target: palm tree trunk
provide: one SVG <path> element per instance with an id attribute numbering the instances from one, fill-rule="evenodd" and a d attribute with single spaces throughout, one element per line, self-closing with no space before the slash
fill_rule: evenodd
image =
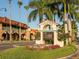
<path id="1" fill-rule="evenodd" d="M 75 35 L 73 31 L 72 33 L 72 41 L 76 40 L 75 39 Z"/>
<path id="2" fill-rule="evenodd" d="M 65 17 L 65 23 L 64 23 L 65 35 L 69 34 L 68 33 L 68 29 L 67 20 L 66 14 Z M 68 39 L 69 38 L 65 37 L 66 43 L 67 46 L 68 44 Z"/>
<path id="3" fill-rule="evenodd" d="M 72 41 L 75 41 L 76 37 L 76 35 L 74 31 L 75 29 L 74 30 L 75 22 L 74 24 L 75 20 L 73 18 L 72 29 Z"/>
<path id="4" fill-rule="evenodd" d="M 65 23 L 64 24 L 65 34 L 69 33 L 68 32 L 67 21 L 68 17 L 67 16 L 66 5 L 65 0 L 64 2 L 64 19 Z M 65 38 L 66 44 L 67 46 L 68 44 L 68 38 Z"/>
<path id="5" fill-rule="evenodd" d="M 69 37 L 68 38 L 69 42 L 68 40 L 69 44 L 71 44 L 72 40 L 71 38 L 72 34 L 72 30 L 71 21 L 72 20 L 68 19 L 68 31 Z"/>

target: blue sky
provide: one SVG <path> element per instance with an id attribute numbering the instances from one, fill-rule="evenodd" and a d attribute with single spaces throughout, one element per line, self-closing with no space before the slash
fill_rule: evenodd
<path id="1" fill-rule="evenodd" d="M 0 9 L 1 9 L 3 10 L 0 10 L 0 16 L 4 16 L 3 17 L 5 16 L 12 19 L 13 20 L 15 20 L 26 24 L 32 28 L 37 28 L 38 26 L 38 19 L 37 21 L 33 21 L 29 23 L 28 23 L 27 19 L 28 21 L 27 17 L 28 15 L 31 11 L 31 8 L 30 10 L 26 10 L 25 11 L 24 6 L 28 4 L 30 0 L 22 0 L 23 4 L 21 8 L 21 18 L 19 18 L 18 11 L 18 7 L 17 0 L 12 0 L 12 2 L 11 7 L 12 5 L 11 10 L 12 11 L 11 14 L 13 16 L 9 17 L 9 7 L 8 0 L 0 0 Z M 7 10 L 8 11 L 4 12 L 4 9 L 1 8 L 6 8 Z"/>

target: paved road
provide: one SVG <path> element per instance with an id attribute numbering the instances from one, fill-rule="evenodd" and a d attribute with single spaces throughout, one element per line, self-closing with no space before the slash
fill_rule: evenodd
<path id="1" fill-rule="evenodd" d="M 0 46 L 0 51 L 11 48 L 14 48 L 17 44 L 17 46 L 21 46 L 32 45 L 35 43 L 33 42 L 17 42 L 13 43 L 1 43 Z"/>

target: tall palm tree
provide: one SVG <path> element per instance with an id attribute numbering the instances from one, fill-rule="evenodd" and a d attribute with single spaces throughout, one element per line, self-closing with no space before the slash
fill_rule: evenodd
<path id="1" fill-rule="evenodd" d="M 77 2 L 73 1 L 69 0 L 70 1 L 66 0 L 66 7 L 65 11 L 66 9 L 66 14 L 69 14 L 65 16 L 67 17 L 68 30 L 70 37 L 74 35 L 71 34 L 73 33 L 72 29 L 73 27 L 71 25 L 71 21 L 72 21 L 70 17 L 67 16 L 70 15 L 70 16 L 73 15 L 77 17 L 79 17 L 75 15 L 78 13 L 74 12 L 79 9 L 78 5 L 77 5 L 79 2 L 78 0 L 75 1 Z M 73 38 L 69 38 L 69 43 L 71 43 L 71 39 Z M 73 24 L 75 24 L 74 22 Z M 65 3 L 64 2 L 64 4 L 65 4 Z M 73 8 L 72 9 L 72 7 L 73 7 Z M 70 18 L 70 19 L 69 20 L 69 18 Z M 72 17 L 72 19 L 73 19 L 73 18 Z M 76 20 L 76 19 L 75 18 L 75 20 Z"/>
<path id="2" fill-rule="evenodd" d="M 19 12 L 19 18 L 21 18 L 21 10 L 20 9 L 22 5 L 22 1 L 20 0 L 18 0 Z M 19 33 L 19 39 L 21 42 L 21 24 L 20 22 Z"/>

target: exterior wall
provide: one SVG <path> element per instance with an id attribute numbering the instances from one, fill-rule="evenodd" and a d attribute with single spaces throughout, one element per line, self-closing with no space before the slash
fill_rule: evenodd
<path id="1" fill-rule="evenodd" d="M 26 41 L 30 41 L 30 33 L 27 29 L 24 37 L 26 40 Z"/>
<path id="2" fill-rule="evenodd" d="M 25 34 L 24 39 L 25 37 L 26 41 L 30 41 L 30 30 L 32 29 L 28 28 L 29 29 L 25 30 Z M 24 30 L 23 29 L 23 31 L 24 31 Z"/>
<path id="3" fill-rule="evenodd" d="M 54 25 L 52 26 L 54 31 L 54 45 L 60 45 L 60 47 L 63 47 L 64 46 L 64 42 L 62 41 L 58 41 L 58 37 L 57 28 L 56 24 L 52 24 Z"/>
<path id="4" fill-rule="evenodd" d="M 4 26 L 2 22 L 2 27 L 3 33 L 7 31 L 8 33 L 9 31 L 9 26 Z"/>
<path id="5" fill-rule="evenodd" d="M 26 32 L 26 29 L 22 29 L 21 32 L 24 33 Z"/>
<path id="6" fill-rule="evenodd" d="M 2 38 L 3 29 L 2 31 L 2 23 L 0 23 L 0 42 Z"/>
<path id="7" fill-rule="evenodd" d="M 12 27 L 12 33 L 13 31 L 19 33 L 19 28 L 17 27 Z"/>

